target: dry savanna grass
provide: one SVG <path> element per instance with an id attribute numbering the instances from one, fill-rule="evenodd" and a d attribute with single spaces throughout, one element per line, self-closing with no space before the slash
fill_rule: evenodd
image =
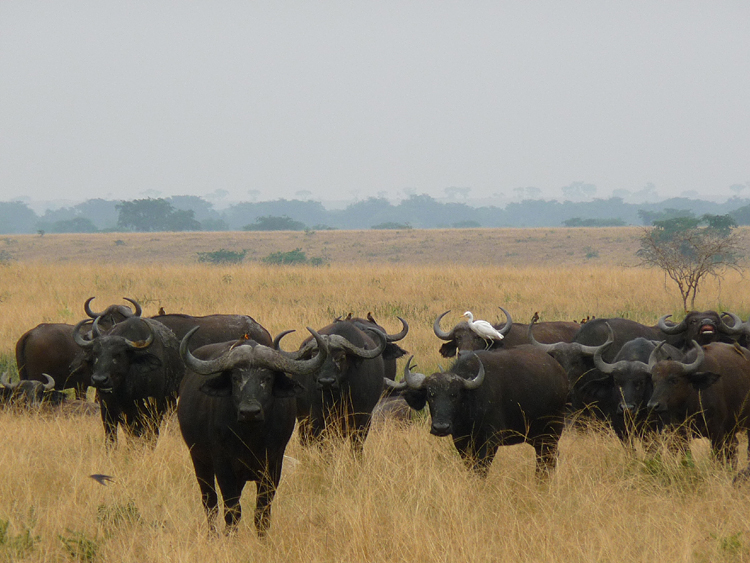
<path id="1" fill-rule="evenodd" d="M 324 561 L 534 561 L 740 561 L 750 559 L 750 527 L 747 516 L 750 487 L 732 486 L 733 471 L 712 461 L 705 440 L 693 441 L 692 455 L 683 459 L 663 449 L 647 454 L 640 442 L 628 450 L 607 429 L 566 430 L 561 443 L 558 469 L 545 483 L 535 480 L 533 448 L 524 445 L 501 448 L 486 481 L 466 472 L 449 439 L 432 437 L 423 418 L 407 426 L 387 422 L 372 429 L 361 464 L 353 459 L 345 446 L 333 444 L 323 451 L 301 449 L 294 435 L 286 452 L 299 462 L 288 464 L 273 507 L 271 530 L 266 540 L 258 540 L 252 525 L 255 486 L 249 483 L 243 496 L 244 519 L 236 536 L 209 539 L 190 461 L 174 417 L 167 422 L 155 450 L 122 441 L 112 453 L 104 449 L 101 422 L 94 416 L 8 410 L 0 412 L 4 439 L 0 448 L 0 558 L 23 561 Z M 294 348 L 304 336 L 304 326 L 321 327 L 339 315 L 372 313 L 391 332 L 400 328 L 395 315 L 404 317 L 412 328 L 402 345 L 415 355 L 421 371 L 429 372 L 445 361 L 436 353 L 440 343 L 432 333 L 432 320 L 449 308 L 444 327 L 456 322 L 467 308 L 484 320 L 500 320 L 499 304 L 508 309 L 518 322 L 527 322 L 536 310 L 543 320 L 568 320 L 587 316 L 623 316 L 651 324 L 662 314 L 680 312 L 680 297 L 658 272 L 614 265 L 476 265 L 435 260 L 438 265 L 334 262 L 328 267 L 209 266 L 167 261 L 118 265 L 108 262 L 17 260 L 0 269 L 0 352 L 8 364 L 16 339 L 39 322 L 75 322 L 83 317 L 82 302 L 93 295 L 95 310 L 132 296 L 153 316 L 161 305 L 169 312 L 250 314 L 273 333 L 292 328 L 298 331 L 285 339 L 285 347 Z M 731 273 L 720 283 L 709 279 L 695 304 L 702 309 L 732 310 L 745 318 L 750 309 L 741 274 Z M 87 476 L 96 473 L 112 475 L 115 482 L 103 487 Z M 743 439 L 740 466 L 748 463 Z"/>

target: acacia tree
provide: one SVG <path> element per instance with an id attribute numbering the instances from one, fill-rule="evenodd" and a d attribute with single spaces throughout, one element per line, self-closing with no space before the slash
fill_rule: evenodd
<path id="1" fill-rule="evenodd" d="M 637 254 L 644 265 L 661 268 L 678 286 L 682 297 L 684 310 L 688 311 L 688 299 L 692 310 L 695 305 L 695 298 L 701 281 L 708 276 L 719 277 L 724 270 L 728 268 L 739 270 L 740 248 L 740 239 L 735 231 L 736 223 L 729 215 L 712 215 L 706 214 L 699 218 L 691 217 L 679 217 L 654 222 L 652 228 L 645 230 L 640 240 L 641 247 Z"/>

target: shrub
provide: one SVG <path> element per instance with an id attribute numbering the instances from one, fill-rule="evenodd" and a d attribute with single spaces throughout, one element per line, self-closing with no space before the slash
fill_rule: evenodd
<path id="1" fill-rule="evenodd" d="M 198 252 L 198 262 L 201 262 L 215 264 L 238 263 L 242 262 L 246 254 L 246 250 L 240 251 L 233 251 L 222 248 L 216 251 L 206 252 Z"/>
<path id="2" fill-rule="evenodd" d="M 281 265 L 292 264 L 303 264 L 307 262 L 306 254 L 299 248 L 285 252 L 275 252 L 265 257 L 261 261 L 267 264 Z"/>
<path id="3" fill-rule="evenodd" d="M 411 225 L 407 223 L 386 222 L 375 225 L 371 226 L 371 229 L 378 230 L 399 230 L 412 229 Z"/>
<path id="4" fill-rule="evenodd" d="M 302 222 L 296 221 L 287 216 L 263 216 L 256 218 L 254 223 L 244 226 L 242 230 L 251 231 L 284 231 L 282 230 L 298 231 L 305 230 L 306 226 Z"/>

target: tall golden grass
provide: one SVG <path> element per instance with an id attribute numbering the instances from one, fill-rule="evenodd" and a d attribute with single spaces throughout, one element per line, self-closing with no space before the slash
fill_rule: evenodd
<path id="1" fill-rule="evenodd" d="M 326 451 L 302 450 L 294 436 L 286 452 L 300 462 L 287 468 L 274 505 L 269 538 L 258 540 L 252 525 L 254 486 L 249 483 L 243 496 L 244 519 L 236 536 L 209 539 L 190 460 L 174 419 L 169 419 L 154 450 L 122 440 L 116 451 L 106 451 L 99 417 L 7 410 L 0 413 L 4 439 L 0 448 L 0 521 L 10 522 L 4 536 L 0 532 L 0 558 L 24 561 L 67 561 L 74 557 L 102 561 L 535 561 L 740 561 L 750 559 L 750 524 L 746 515 L 750 490 L 732 486 L 733 471 L 713 463 L 704 440 L 694 442 L 692 458 L 682 459 L 665 452 L 646 455 L 639 443 L 627 450 L 606 428 L 564 432 L 557 471 L 545 482 L 535 481 L 533 448 L 525 445 L 501 448 L 486 481 L 467 472 L 449 440 L 430 436 L 424 420 L 408 426 L 387 422 L 372 429 L 361 464 L 353 459 L 345 446 L 334 444 Z M 142 303 L 148 316 L 162 306 L 169 312 L 250 314 L 274 333 L 297 328 L 285 346 L 292 348 L 304 337 L 304 326 L 321 327 L 339 315 L 370 312 L 392 332 L 400 327 L 394 316 L 404 316 L 412 328 L 402 345 L 415 355 L 421 370 L 429 371 L 442 362 L 431 326 L 436 315 L 450 308 L 444 327 L 457 320 L 467 308 L 488 321 L 502 318 L 496 306 L 506 307 L 518 322 L 526 322 L 538 310 L 543 320 L 569 320 L 588 316 L 625 316 L 652 325 L 661 314 L 680 314 L 680 297 L 658 272 L 629 268 L 523 268 L 363 266 L 317 268 L 53 265 L 19 263 L 0 268 L 0 353 L 8 356 L 21 333 L 41 322 L 74 322 L 83 317 L 82 302 L 93 295 L 95 309 L 133 297 Z M 734 311 L 745 318 L 749 308 L 740 275 L 730 273 L 721 284 L 709 279 L 699 296 L 698 308 Z M 114 476 L 115 482 L 103 487 L 87 476 L 98 472 Z"/>

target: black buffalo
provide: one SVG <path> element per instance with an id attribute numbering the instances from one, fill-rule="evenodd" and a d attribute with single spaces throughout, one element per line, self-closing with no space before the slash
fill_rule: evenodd
<path id="1" fill-rule="evenodd" d="M 42 323 L 23 334 L 16 343 L 15 352 L 20 380 L 34 380 L 46 383 L 45 374 L 51 376 L 58 391 L 68 388 L 73 388 L 79 396 L 83 395 L 90 384 L 91 366 L 86 362 L 81 349 L 76 343 L 73 336 L 75 325 L 63 323 Z M 141 315 L 141 308 L 133 299 L 123 298 L 134 305 L 135 311 L 124 305 L 111 305 L 99 314 L 99 325 L 103 331 L 130 317 Z M 89 317 L 97 318 L 97 314 L 90 309 L 91 297 L 84 304 L 84 310 Z M 87 334 L 84 338 L 89 338 Z"/>
<path id="2" fill-rule="evenodd" d="M 246 315 L 226 314 L 215 314 L 204 316 L 195 316 L 184 314 L 161 314 L 150 318 L 160 322 L 172 330 L 179 342 L 191 330 L 197 326 L 201 329 L 191 340 L 191 346 L 193 350 L 197 348 L 208 344 L 245 339 L 249 339 L 266 346 L 272 346 L 271 335 L 266 329 L 251 317 Z"/>
<path id="3" fill-rule="evenodd" d="M 328 357 L 318 370 L 303 377 L 300 381 L 306 390 L 297 400 L 297 413 L 300 438 L 303 444 L 318 442 L 327 428 L 345 438 L 350 438 L 354 452 L 360 455 L 370 426 L 372 413 L 383 391 L 384 365 L 382 354 L 387 345 L 386 334 L 374 329 L 365 330 L 352 321 L 337 321 L 318 331 L 326 340 L 329 350 Z M 295 357 L 310 358 L 317 347 L 317 343 L 309 337 L 301 346 Z"/>
<path id="4" fill-rule="evenodd" d="M 39 406 L 43 403 L 54 404 L 59 404 L 65 400 L 65 394 L 54 390 L 55 383 L 53 379 L 47 375 L 45 383 L 34 380 L 28 380 L 11 382 L 6 371 L 0 378 L 0 404 L 12 405 Z"/>
<path id="5" fill-rule="evenodd" d="M 744 333 L 741 319 L 732 313 L 723 313 L 733 319 L 733 324 L 729 325 L 724 322 L 721 315 L 714 311 L 690 311 L 679 324 L 668 324 L 667 319 L 672 315 L 665 315 L 659 319 L 657 326 L 666 336 L 662 336 L 659 340 L 666 340 L 671 344 L 686 351 L 690 348 L 692 340 L 701 345 L 705 345 L 714 342 L 734 343 Z"/>
<path id="6" fill-rule="evenodd" d="M 280 478 L 285 449 L 294 428 L 296 407 L 294 397 L 302 391 L 301 386 L 284 373 L 297 377 L 318 369 L 326 357 L 326 344 L 318 334 L 310 330 L 317 343 L 318 355 L 306 361 L 291 360 L 273 349 L 249 339 L 208 345 L 189 352 L 189 340 L 199 328 L 194 328 L 182 339 L 180 352 L 188 368 L 180 388 L 180 399 L 177 411 L 181 432 L 190 452 L 210 528 L 215 531 L 218 508 L 218 497 L 215 486 L 216 480 L 223 498 L 226 533 L 236 529 L 241 517 L 240 497 L 246 481 L 254 481 L 258 484 L 254 522 L 259 535 L 263 535 L 269 526 L 271 505 Z"/>
<path id="7" fill-rule="evenodd" d="M 440 321 L 451 311 L 446 311 L 437 317 L 433 324 L 433 331 L 438 338 L 447 341 L 439 349 L 440 354 L 445 357 L 453 357 L 458 354 L 487 348 L 487 342 L 470 328 L 468 322 L 462 321 L 457 324 L 447 333 L 440 328 Z M 504 308 L 500 307 L 506 317 L 506 323 L 492 325 L 505 337 L 501 340 L 492 340 L 489 349 L 505 349 L 529 344 L 528 333 L 528 325 L 514 323 L 510 314 Z M 545 342 L 570 342 L 582 326 L 573 322 L 554 321 L 537 323 L 535 329 L 538 338 Z"/>
<path id="8" fill-rule="evenodd" d="M 743 431 L 750 434 L 750 351 L 737 345 L 715 342 L 702 347 L 694 343 L 693 348 L 682 361 L 660 361 L 655 363 L 651 370 L 654 389 L 648 406 L 653 409 L 668 423 L 674 425 L 688 425 L 691 431 L 710 440 L 713 453 L 723 460 L 732 464 L 736 463 L 737 431 Z"/>
<path id="9" fill-rule="evenodd" d="M 543 343 L 538 342 L 534 335 L 536 329 L 533 321 L 528 328 L 528 337 L 533 346 L 549 354 L 560 363 L 567 374 L 571 391 L 570 400 L 574 411 L 586 408 L 586 403 L 581 400 L 581 396 L 573 393 L 574 386 L 583 375 L 587 373 L 590 379 L 596 379 L 604 375 L 595 367 L 593 359 L 594 353 L 608 341 L 610 329 L 614 332 L 613 340 L 602 353 L 602 358 L 608 362 L 612 361 L 624 344 L 636 338 L 641 337 L 651 340 L 663 340 L 664 336 L 658 328 L 644 325 L 628 319 L 617 318 L 603 319 L 592 320 L 582 325 L 571 342 Z"/>
<path id="10" fill-rule="evenodd" d="M 657 359 L 681 360 L 684 355 L 681 351 L 668 344 L 639 337 L 624 344 L 610 364 L 603 359 L 603 353 L 613 341 L 613 336 L 593 354 L 593 361 L 597 369 L 584 374 L 574 385 L 573 390 L 577 403 L 587 405 L 592 411 L 611 424 L 619 438 L 624 441 L 635 435 L 642 436 L 657 429 L 656 420 L 651 416 L 647 407 L 653 388 L 650 371 Z M 660 345 L 660 352 L 657 356 L 654 351 Z"/>
<path id="11" fill-rule="evenodd" d="M 486 475 L 499 446 L 523 443 L 531 444 L 535 448 L 537 475 L 545 474 L 556 465 L 558 441 L 563 428 L 564 411 L 568 390 L 566 376 L 560 365 L 545 353 L 530 346 L 523 346 L 507 350 L 481 351 L 460 356 L 447 372 L 434 373 L 428 377 L 410 371 L 411 357 L 404 370 L 404 381 L 398 384 L 388 383 L 401 390 L 406 400 L 413 409 L 420 410 L 427 404 L 431 414 L 431 434 L 438 436 L 452 436 L 454 444 L 468 466 L 482 476 Z"/>
<path id="12" fill-rule="evenodd" d="M 408 333 L 409 329 L 408 323 L 401 317 L 396 317 L 402 323 L 402 329 L 398 333 L 388 334 L 384 327 L 383 327 L 376 322 L 371 313 L 368 312 L 366 319 L 348 316 L 345 320 L 353 323 L 359 328 L 366 331 L 375 331 L 385 334 L 387 343 L 385 348 L 382 353 L 385 377 L 395 381 L 397 370 L 397 359 L 402 357 L 409 352 L 394 343 L 405 338 Z"/>
<path id="13" fill-rule="evenodd" d="M 145 318 L 132 317 L 116 325 L 104 334 L 99 329 L 97 320 L 93 321 L 92 340 L 85 340 L 81 334 L 81 328 L 90 321 L 81 321 L 76 327 L 74 334 L 75 342 L 85 350 L 88 361 L 92 367 L 91 383 L 97 390 L 107 445 L 115 445 L 117 438 L 117 428 L 120 423 L 129 435 L 154 441 L 158 435 L 161 422 L 166 412 L 175 405 L 179 386 L 185 368 L 179 353 L 179 344 L 172 331 L 157 321 Z"/>

